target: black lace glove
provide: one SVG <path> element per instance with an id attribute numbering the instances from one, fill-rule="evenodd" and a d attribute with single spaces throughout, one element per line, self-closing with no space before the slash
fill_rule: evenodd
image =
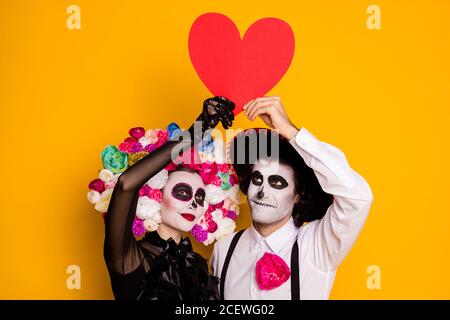
<path id="1" fill-rule="evenodd" d="M 205 128 L 204 131 L 216 127 L 219 121 L 223 124 L 224 129 L 228 129 L 231 126 L 234 119 L 234 115 L 233 111 L 235 107 L 235 103 L 225 97 L 219 96 L 206 99 L 203 104 L 203 110 L 197 120 L 202 121 L 203 127 Z"/>
<path id="2" fill-rule="evenodd" d="M 233 111 L 235 107 L 234 102 L 224 97 L 220 96 L 216 96 L 211 98 L 206 99 L 203 103 L 203 108 L 201 113 L 187 131 L 191 134 L 191 138 L 195 140 L 194 145 L 202 139 L 204 133 L 208 130 L 213 129 L 221 122 L 224 129 L 228 129 L 231 126 L 234 119 L 234 115 Z"/>

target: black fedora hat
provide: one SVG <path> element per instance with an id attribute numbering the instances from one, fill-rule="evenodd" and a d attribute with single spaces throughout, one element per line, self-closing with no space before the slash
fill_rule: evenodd
<path id="1" fill-rule="evenodd" d="M 252 165 L 255 164 L 257 159 L 262 158 L 268 158 L 278 160 L 282 162 L 296 166 L 301 165 L 304 161 L 289 141 L 275 130 L 264 128 L 250 128 L 236 134 L 230 142 L 227 152 L 228 160 L 232 165 L 236 173 L 239 178 L 246 176 L 249 172 Z"/>

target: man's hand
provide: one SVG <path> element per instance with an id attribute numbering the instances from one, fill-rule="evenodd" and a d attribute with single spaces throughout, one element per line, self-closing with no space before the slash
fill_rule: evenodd
<path id="1" fill-rule="evenodd" d="M 295 137 L 299 129 L 290 121 L 285 110 L 280 98 L 277 96 L 273 96 L 269 97 L 259 97 L 246 103 L 243 108 L 245 114 L 250 121 L 254 121 L 258 115 L 271 129 L 278 129 L 280 134 L 289 140 Z"/>

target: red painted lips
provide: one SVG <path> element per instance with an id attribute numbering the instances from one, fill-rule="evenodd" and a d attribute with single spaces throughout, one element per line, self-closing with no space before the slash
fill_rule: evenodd
<path id="1" fill-rule="evenodd" d="M 194 221 L 195 217 L 193 214 L 187 213 L 182 213 L 181 216 L 187 220 L 190 221 Z"/>

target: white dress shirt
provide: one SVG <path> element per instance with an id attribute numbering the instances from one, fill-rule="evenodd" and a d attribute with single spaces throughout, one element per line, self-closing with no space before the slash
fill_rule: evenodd
<path id="1" fill-rule="evenodd" d="M 350 167 L 344 154 L 338 148 L 317 139 L 305 128 L 301 128 L 296 135 L 290 142 L 302 157 L 307 165 L 312 168 L 323 190 L 334 196 L 333 202 L 322 219 L 311 222 L 299 228 L 295 226 L 292 218 L 282 227 L 267 237 L 262 237 L 252 225 L 241 236 L 233 254 L 227 272 L 224 290 L 226 299 L 246 299 L 250 300 L 279 299 L 291 300 L 291 286 L 290 279 L 277 288 L 270 290 L 260 290 L 256 281 L 255 268 L 256 263 L 267 251 L 278 255 L 290 266 L 291 251 L 294 242 L 298 240 L 299 249 L 300 299 L 328 299 L 334 280 L 337 268 L 348 253 L 358 236 L 367 217 L 373 198 L 371 190 L 367 182 L 356 172 Z M 215 276 L 220 277 L 226 255 L 234 234 L 218 241 L 215 245 L 210 261 L 210 265 Z"/>

